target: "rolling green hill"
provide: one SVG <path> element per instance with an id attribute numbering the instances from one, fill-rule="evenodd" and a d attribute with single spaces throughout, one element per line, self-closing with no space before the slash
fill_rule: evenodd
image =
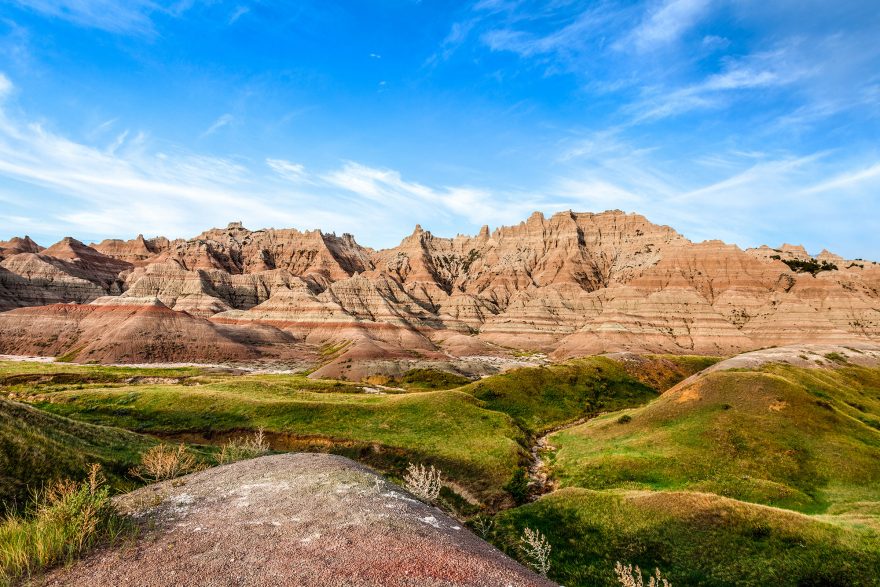
<path id="1" fill-rule="evenodd" d="M 126 478 L 126 472 L 139 461 L 140 454 L 156 442 L 141 435 L 116 428 L 94 425 L 51 414 L 21 403 L 0 398 L 0 503 L 15 509 L 26 504 L 33 491 L 51 480 L 66 477 L 77 479 L 84 478 L 91 463 L 100 463 L 115 489 L 124 490 L 132 488 L 135 484 Z"/>

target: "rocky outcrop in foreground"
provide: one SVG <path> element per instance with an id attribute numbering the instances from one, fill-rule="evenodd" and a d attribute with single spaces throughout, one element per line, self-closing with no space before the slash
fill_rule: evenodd
<path id="1" fill-rule="evenodd" d="M 745 250 L 719 241 L 691 242 L 668 226 L 659 226 L 638 215 L 614 211 L 597 214 L 565 212 L 547 218 L 537 212 L 518 225 L 448 238 L 437 237 L 419 227 L 395 248 L 377 251 L 359 245 L 353 237 L 287 229 L 248 230 L 237 222 L 187 240 L 162 238 L 106 241 L 88 246 L 69 237 L 45 250 L 26 237 L 0 243 L 0 354 L 68 354 L 73 361 L 153 361 L 170 355 L 179 360 L 204 360 L 226 352 L 230 358 L 277 358 L 285 354 L 283 340 L 332 349 L 318 375 L 359 377 L 358 364 L 370 359 L 407 358 L 442 360 L 457 356 L 502 354 L 518 349 L 551 353 L 555 359 L 607 352 L 655 352 L 727 355 L 764 347 L 806 342 L 831 344 L 880 341 L 880 265 L 872 261 L 847 260 L 826 251 L 812 257 L 800 246 L 761 247 Z M 70 310 L 63 303 L 109 307 L 108 296 L 129 308 L 139 305 L 153 310 L 141 312 L 123 355 L 118 352 L 119 312 Z M 169 315 L 155 309 L 159 307 L 198 322 L 198 338 L 158 336 Z"/>
<path id="2" fill-rule="evenodd" d="M 121 585 L 355 587 L 553 586 L 551 582 L 533 573 L 471 533 L 457 521 L 419 501 L 365 467 L 342 457 L 317 454 L 284 454 L 217 467 L 170 482 L 149 486 L 116 499 L 119 508 L 140 520 L 144 530 L 135 543 L 94 553 L 71 567 L 54 572 L 43 581 L 43 585 L 88 586 Z"/>

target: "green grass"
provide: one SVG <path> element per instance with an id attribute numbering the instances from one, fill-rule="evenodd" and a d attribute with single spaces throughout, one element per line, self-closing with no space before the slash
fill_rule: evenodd
<path id="1" fill-rule="evenodd" d="M 116 428 L 92 425 L 47 413 L 30 406 L 0 398 L 0 502 L 8 509 L 19 509 L 31 496 L 32 491 L 55 479 L 64 478 L 83 479 L 91 463 L 98 463 L 103 466 L 114 490 L 125 490 L 132 488 L 135 484 L 126 477 L 127 470 L 138 462 L 141 453 L 156 442 L 137 434 Z"/>
<path id="2" fill-rule="evenodd" d="M 818 513 L 839 502 L 880 502 L 880 432 L 857 418 L 866 415 L 845 403 L 845 398 L 858 397 L 870 416 L 877 405 L 877 389 L 861 386 L 844 392 L 845 383 L 876 380 L 879 374 L 871 370 L 809 370 L 786 366 L 771 366 L 760 372 L 728 371 L 710 373 L 693 384 L 668 393 L 643 408 L 626 411 L 631 420 L 622 424 L 617 413 L 553 435 L 550 442 L 558 449 L 553 460 L 554 473 L 562 485 L 595 489 L 632 488 L 662 490 L 681 489 L 710 492 L 747 501 Z"/>
<path id="3" fill-rule="evenodd" d="M 133 527 L 130 522 L 120 517 L 111 504 L 109 488 L 101 485 L 98 475 L 82 483 L 58 482 L 39 493 L 28 515 L 11 515 L 0 521 L 0 585 L 12 585 L 57 565 L 72 562 L 85 551 L 101 542 L 112 542 L 124 535 L 132 533 Z"/>
<path id="4" fill-rule="evenodd" d="M 470 384 L 460 389 L 485 402 L 487 408 L 508 414 L 527 431 L 536 434 L 592 414 L 643 404 L 657 396 L 657 391 L 636 379 L 619 362 L 603 357 L 590 357 L 569 362 L 564 364 L 514 369 Z"/>
<path id="5" fill-rule="evenodd" d="M 503 488 L 526 459 L 528 442 L 536 435 L 587 416 L 608 412 L 586 423 L 550 435 L 554 450 L 546 460 L 561 489 L 531 504 L 498 513 L 492 541 L 516 556 L 518 535 L 526 525 L 546 533 L 554 548 L 552 577 L 567 585 L 614 585 L 613 562 L 638 563 L 644 570 L 659 566 L 675 585 L 875 585 L 880 569 L 880 372 L 829 358 L 834 369 L 806 369 L 785 365 L 710 373 L 671 389 L 685 378 L 717 362 L 716 358 L 658 356 L 617 359 L 592 357 L 552 366 L 516 369 L 453 389 L 429 390 L 460 383 L 448 374 L 429 370 L 411 370 L 400 385 L 418 393 L 364 394 L 364 384 L 310 379 L 302 375 L 217 375 L 194 370 L 151 370 L 0 362 L 0 392 L 33 404 L 0 403 L 0 441 L 17 448 L 9 462 L 18 462 L 23 486 L 59 476 L 82 475 L 88 462 L 100 461 L 125 484 L 124 473 L 154 436 L 176 442 L 220 444 L 263 427 L 272 449 L 336 452 L 373 465 L 398 479 L 409 461 L 437 465 L 457 494 L 444 487 L 443 502 L 468 517 L 479 510 L 466 500 L 475 497 L 492 510 L 511 502 Z M 60 451 L 56 464 L 47 449 L 29 454 L 30 445 Z M 16 437 L 18 421 L 29 422 Z M 33 472 L 26 470 L 31 460 L 39 465 Z"/>
<path id="6" fill-rule="evenodd" d="M 553 547 L 550 577 L 569 587 L 618 586 L 612 570 L 616 561 L 637 564 L 644 570 L 660 568 L 673 585 L 735 586 L 749 585 L 850 587 L 876 585 L 880 577 L 880 534 L 876 529 L 835 524 L 794 512 L 746 503 L 714 495 L 683 492 L 612 492 L 569 488 L 550 494 L 531 504 L 503 512 L 496 517 L 492 540 L 510 555 L 520 557 L 516 542 L 526 526 L 544 533 Z"/>
<path id="7" fill-rule="evenodd" d="M 56 391 L 31 397 L 42 410 L 93 424 L 117 426 L 142 433 L 174 437 L 181 435 L 187 442 L 223 440 L 228 434 L 264 428 L 273 447 L 293 449 L 314 448 L 350 454 L 394 470 L 404 468 L 407 460 L 432 462 L 470 491 L 491 502 L 504 496 L 501 489 L 524 456 L 524 435 L 506 415 L 488 410 L 470 395 L 456 391 L 445 391 L 390 395 L 361 394 L 359 386 L 348 385 L 349 393 L 337 391 L 337 382 L 313 381 L 301 376 L 281 376 L 244 376 L 199 386 L 169 385 L 142 385 L 110 388 Z"/>
<path id="8" fill-rule="evenodd" d="M 435 369 L 423 369 L 411 369 L 400 375 L 389 378 L 387 385 L 392 386 L 398 386 L 406 389 L 419 390 L 434 390 L 451 389 L 463 386 L 471 382 L 468 378 L 457 374 Z"/>

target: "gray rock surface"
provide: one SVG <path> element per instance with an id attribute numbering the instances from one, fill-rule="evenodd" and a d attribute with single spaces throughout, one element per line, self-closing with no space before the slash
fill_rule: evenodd
<path id="1" fill-rule="evenodd" d="M 443 587 L 460 586 L 552 586 L 551 582 L 535 574 L 474 535 L 460 523 L 434 508 L 424 504 L 364 466 L 342 457 L 319 454 L 288 454 L 265 457 L 210 469 L 169 482 L 152 485 L 117 498 L 119 509 L 138 518 L 143 530 L 135 542 L 98 551 L 68 568 L 55 571 L 43 580 L 43 585 L 88 586 L 301 586 L 305 587 L 380 586 Z"/>

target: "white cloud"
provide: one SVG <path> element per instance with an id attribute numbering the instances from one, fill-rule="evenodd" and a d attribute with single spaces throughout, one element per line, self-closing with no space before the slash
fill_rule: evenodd
<path id="1" fill-rule="evenodd" d="M 224 127 L 227 126 L 233 122 L 234 118 L 231 114 L 227 113 L 217 118 L 201 135 L 203 138 L 209 136 L 213 134 Z"/>
<path id="2" fill-rule="evenodd" d="M 234 10 L 230 16 L 228 20 L 228 24 L 231 25 L 235 23 L 242 17 L 246 15 L 250 12 L 250 8 L 248 6 L 238 5 Z"/>
<path id="3" fill-rule="evenodd" d="M 709 0 L 664 0 L 646 15 L 642 23 L 632 31 L 628 40 L 641 52 L 649 51 L 677 41 L 681 36 L 695 25 L 708 12 L 710 5 Z"/>
<path id="4" fill-rule="evenodd" d="M 0 100 L 11 93 L 14 87 L 12 83 L 4 73 L 0 72 Z"/>
<path id="5" fill-rule="evenodd" d="M 279 175 L 291 181 L 298 182 L 302 182 L 308 180 L 304 165 L 280 159 L 266 159 L 267 165 Z"/>
<path id="6" fill-rule="evenodd" d="M 11 0 L 16 4 L 51 17 L 63 19 L 81 26 L 95 28 L 115 33 L 151 34 L 154 28 L 149 15 L 159 7 L 150 0 L 126 0 L 122 2 L 114 0 Z"/>
<path id="7" fill-rule="evenodd" d="M 823 182 L 804 190 L 804 194 L 811 194 L 823 192 L 845 190 L 859 186 L 872 181 L 880 179 L 880 162 L 865 168 L 851 170 L 836 176 L 829 180 Z"/>

